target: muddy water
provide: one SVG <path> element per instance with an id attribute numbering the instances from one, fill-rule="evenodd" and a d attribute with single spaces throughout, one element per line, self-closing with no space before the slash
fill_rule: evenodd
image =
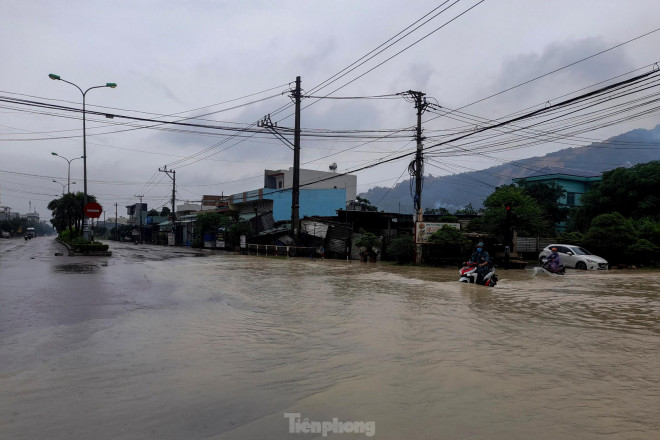
<path id="1" fill-rule="evenodd" d="M 457 283 L 457 270 L 403 267 L 343 262 L 213 255 L 205 257 L 131 263 L 148 280 L 158 281 L 149 305 L 116 316 L 25 332 L 8 338 L 1 354 L 18 360 L 29 353 L 30 363 L 6 362 L 0 377 L 0 437 L 35 439 L 256 439 L 313 438 L 321 435 L 290 433 L 285 413 L 301 413 L 301 419 L 375 422 L 375 439 L 655 439 L 660 431 L 660 272 L 569 273 L 564 277 L 539 275 L 531 271 L 500 271 L 500 283 L 493 289 Z M 367 438 L 365 434 L 328 434 L 337 438 Z M 115 263 L 97 270 L 119 275 Z"/>

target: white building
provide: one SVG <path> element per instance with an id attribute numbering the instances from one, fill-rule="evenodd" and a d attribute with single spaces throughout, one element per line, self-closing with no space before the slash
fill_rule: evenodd
<path id="1" fill-rule="evenodd" d="M 356 199 L 357 179 L 357 175 L 343 175 L 333 172 L 329 172 L 305 169 L 300 169 L 299 183 L 302 189 L 346 189 L 346 202 Z M 276 189 L 293 188 L 293 166 L 287 170 L 265 170 L 264 188 Z"/>

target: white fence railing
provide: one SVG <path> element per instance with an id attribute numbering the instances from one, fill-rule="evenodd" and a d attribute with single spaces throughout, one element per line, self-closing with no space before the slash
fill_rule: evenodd
<path id="1" fill-rule="evenodd" d="M 286 246 L 252 244 L 248 244 L 248 255 L 265 256 L 296 257 L 320 257 L 320 248 L 312 247 Z"/>
<path id="2" fill-rule="evenodd" d="M 544 248 L 557 240 L 552 238 L 538 237 L 517 237 L 516 246 L 516 252 L 540 252 Z"/>

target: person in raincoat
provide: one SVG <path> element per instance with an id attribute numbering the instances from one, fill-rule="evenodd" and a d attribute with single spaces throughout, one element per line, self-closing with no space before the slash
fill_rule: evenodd
<path id="1" fill-rule="evenodd" d="M 545 265 L 550 272 L 556 273 L 560 271 L 561 267 L 561 259 L 557 251 L 557 247 L 551 247 L 551 253 L 546 259 L 546 263 Z"/>
<path id="2" fill-rule="evenodd" d="M 484 248 L 483 242 L 479 242 L 477 245 L 476 250 L 472 255 L 469 262 L 477 265 L 477 269 L 478 277 L 476 281 L 477 283 L 481 283 L 483 281 L 483 277 L 489 272 L 492 266 L 492 262 L 488 252 Z"/>

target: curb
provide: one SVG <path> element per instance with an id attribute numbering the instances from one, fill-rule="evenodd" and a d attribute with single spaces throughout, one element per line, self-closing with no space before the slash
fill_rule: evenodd
<path id="1" fill-rule="evenodd" d="M 80 252 L 75 252 L 74 248 L 69 244 L 59 239 L 59 237 L 56 237 L 55 240 L 56 241 L 67 248 L 69 256 L 108 256 L 108 257 L 112 256 L 112 251 L 93 251 L 78 253 Z"/>

